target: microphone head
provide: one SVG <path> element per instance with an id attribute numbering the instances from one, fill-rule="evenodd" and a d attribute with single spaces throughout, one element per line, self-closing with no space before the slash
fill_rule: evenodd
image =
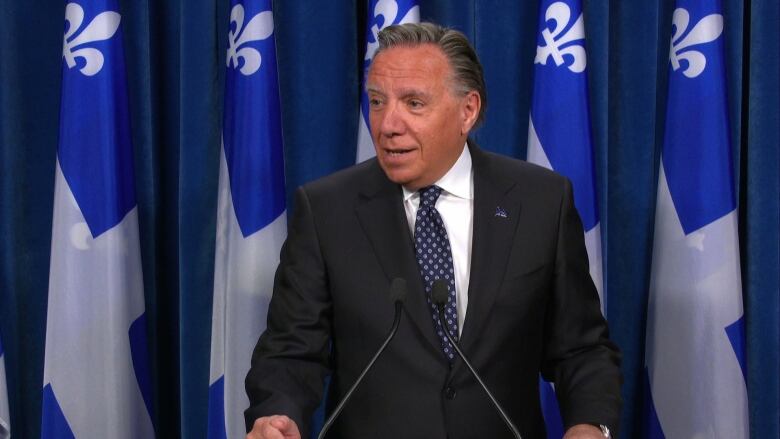
<path id="1" fill-rule="evenodd" d="M 444 306 L 446 303 L 449 295 L 447 282 L 442 279 L 437 279 L 433 282 L 432 289 L 432 300 L 435 305 L 440 306 Z"/>
<path id="2" fill-rule="evenodd" d="M 403 303 L 407 294 L 407 283 L 405 279 L 401 278 L 395 278 L 391 281 L 390 290 L 390 296 L 393 303 Z"/>

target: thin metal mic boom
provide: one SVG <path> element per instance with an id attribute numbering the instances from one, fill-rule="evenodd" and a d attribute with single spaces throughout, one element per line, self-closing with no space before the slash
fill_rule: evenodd
<path id="1" fill-rule="evenodd" d="M 516 426 L 512 422 L 500 404 L 490 391 L 479 375 L 461 350 L 457 342 L 450 333 L 450 329 L 444 314 L 444 307 L 449 293 L 446 281 L 437 278 L 432 285 L 432 299 L 437 307 L 439 319 L 444 326 L 444 332 L 447 338 L 479 384 L 483 389 L 497 410 L 500 416 L 507 426 L 511 431 L 515 438 L 522 439 L 522 438 Z"/>

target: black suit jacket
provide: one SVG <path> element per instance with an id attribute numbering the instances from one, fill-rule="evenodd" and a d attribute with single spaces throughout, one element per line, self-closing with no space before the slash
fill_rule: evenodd
<path id="1" fill-rule="evenodd" d="M 398 276 L 407 280 L 409 289 L 399 331 L 344 410 L 328 437 L 347 438 L 489 438 L 512 437 L 485 395 L 459 358 L 450 366 L 441 352 L 416 262 L 413 242 L 403 209 L 401 187 L 389 181 L 374 159 L 299 188 L 296 195 L 296 208 L 277 272 L 266 332 L 260 337 L 246 382 L 251 407 L 245 413 L 248 429 L 257 417 L 284 413 L 296 421 L 305 438 L 312 413 L 322 399 L 324 376 L 332 374 L 329 399 L 334 404 L 349 387 L 380 344 L 391 325 L 394 311 L 388 291 L 389 282 Z M 590 278 L 581 222 L 574 208 L 571 185 L 565 178 L 537 166 L 470 147 L 474 174 L 474 210 L 469 299 L 460 345 L 526 439 L 545 437 L 538 392 L 538 373 L 555 382 L 565 426 L 581 423 L 605 424 L 616 430 L 620 408 L 619 353 L 609 340 L 596 291 Z"/>

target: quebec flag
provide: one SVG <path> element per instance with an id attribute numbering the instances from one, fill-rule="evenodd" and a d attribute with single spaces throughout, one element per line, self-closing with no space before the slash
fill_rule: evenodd
<path id="1" fill-rule="evenodd" d="M 66 4 L 65 13 L 59 143 L 57 151 L 43 387 L 41 436 L 45 438 L 151 438 L 155 436 L 150 411 L 151 404 L 143 285 L 125 64 L 117 0 L 80 0 Z"/>
<path id="2" fill-rule="evenodd" d="M 537 50 L 534 62 L 534 86 L 529 125 L 528 161 L 556 171 L 572 180 L 576 207 L 582 219 L 585 232 L 585 241 L 590 263 L 590 273 L 601 298 L 602 310 L 606 309 L 603 291 L 600 222 L 598 212 L 595 169 L 588 96 L 587 65 L 584 19 L 581 0 L 554 1 L 542 0 L 540 7 L 539 32 L 537 36 Z M 547 426 L 548 438 L 562 438 L 563 426 L 554 392 L 551 385 L 540 379 L 540 389 L 543 411 Z"/>
<path id="3" fill-rule="evenodd" d="M 253 349 L 266 324 L 266 317 L 281 247 L 286 236 L 286 211 L 283 150 L 273 15 L 270 0 L 233 0 L 231 4 L 227 57 L 224 113 L 219 185 L 215 260 L 209 402 L 208 437 L 212 439 L 245 437 L 243 412 L 250 405 L 244 389 L 244 380 L 249 368 Z"/>
<path id="4" fill-rule="evenodd" d="M 651 438 L 748 438 L 748 406 L 745 376 L 744 321 L 741 286 L 737 219 L 725 76 L 722 8 L 718 0 L 678 0 L 673 15 L 666 124 L 659 172 L 646 341 L 647 394 L 646 409 L 646 435 Z"/>
<path id="5" fill-rule="evenodd" d="M 6 439 L 10 437 L 10 419 L 6 378 L 4 356 L 4 351 L 1 338 L 0 340 L 0 439 Z"/>
<path id="6" fill-rule="evenodd" d="M 375 52 L 379 46 L 377 35 L 383 29 L 394 24 L 419 23 L 419 8 L 417 0 L 369 0 L 366 35 L 366 46 L 363 69 L 364 86 L 367 73 Z M 364 88 L 361 94 L 361 100 L 356 160 L 357 164 L 376 155 L 370 131 L 367 95 Z"/>

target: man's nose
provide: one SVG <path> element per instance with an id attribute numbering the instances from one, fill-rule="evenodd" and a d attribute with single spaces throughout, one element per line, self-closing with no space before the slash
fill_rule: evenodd
<path id="1" fill-rule="evenodd" d="M 402 110 L 400 102 L 391 102 L 393 103 L 388 103 L 386 108 L 382 115 L 379 128 L 381 135 L 388 137 L 392 137 L 403 133 L 405 127 Z"/>

